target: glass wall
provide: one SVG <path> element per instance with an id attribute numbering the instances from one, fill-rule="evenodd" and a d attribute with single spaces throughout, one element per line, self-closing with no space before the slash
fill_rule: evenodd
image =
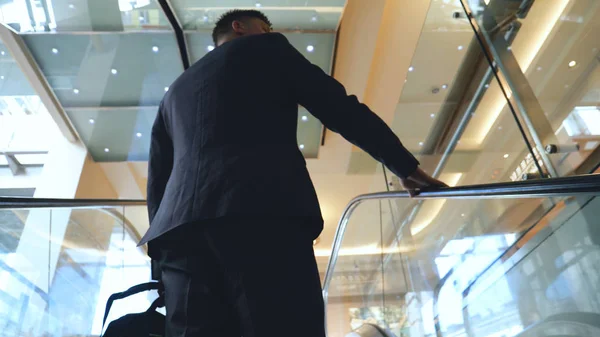
<path id="1" fill-rule="evenodd" d="M 597 229 L 599 216 L 598 210 L 600 205 L 598 198 L 575 198 L 568 200 L 561 212 L 549 214 L 545 219 L 544 228 L 536 238 L 521 243 L 526 253 L 515 254 L 496 264 L 482 277 L 461 292 L 464 320 L 468 322 L 470 336 L 487 336 L 494 335 L 517 336 L 523 329 L 531 328 L 524 336 L 594 336 L 600 331 L 600 299 L 598 285 L 600 274 L 596 266 L 600 263 L 600 233 Z"/>
<path id="2" fill-rule="evenodd" d="M 122 291 L 133 285 L 150 280 L 150 262 L 142 249 L 135 247 L 140 235 L 135 231 L 136 223 L 145 220 L 137 216 L 146 206 L 130 206 L 109 208 L 0 209 L 0 323 L 3 328 L 3 336 L 101 336 L 102 319 L 107 299 L 113 293 Z M 109 320 L 134 312 L 145 311 L 157 295 L 153 291 L 115 302 Z"/>
<path id="3" fill-rule="evenodd" d="M 600 327 L 600 301 L 598 283 L 600 276 L 595 266 L 600 262 L 600 231 L 596 230 L 600 216 L 597 197 L 566 197 L 552 200 L 545 198 L 466 200 L 447 199 L 433 200 L 386 199 L 362 201 L 348 220 L 347 228 L 329 289 L 328 322 L 329 336 L 341 337 L 365 323 L 374 323 L 398 336 L 452 336 L 511 337 L 527 331 L 524 336 L 592 336 Z M 437 212 L 429 215 L 426 223 L 418 210 L 429 209 L 434 202 L 442 203 Z"/>
<path id="4" fill-rule="evenodd" d="M 409 150 L 416 154 L 424 169 L 452 186 L 519 180 L 528 173 L 538 177 L 544 163 L 534 159 L 540 156 L 537 150 L 532 149 L 529 140 L 525 138 L 506 103 L 506 99 L 490 65 L 481 50 L 469 21 L 465 19 L 460 0 L 450 1 L 432 1 L 404 84 L 392 126 Z"/>
<path id="5" fill-rule="evenodd" d="M 465 1 L 473 12 L 481 31 L 481 35 L 490 46 L 491 55 L 498 63 L 500 71 L 506 79 L 506 87 L 513 103 L 523 116 L 523 125 L 536 133 L 539 140 L 538 150 L 546 152 L 557 176 L 589 173 L 598 166 L 600 149 L 600 108 L 600 70 L 599 65 L 600 41 L 597 37 L 600 33 L 600 2 L 592 0 L 527 1 L 523 3 L 507 0 L 482 1 L 478 0 Z"/>

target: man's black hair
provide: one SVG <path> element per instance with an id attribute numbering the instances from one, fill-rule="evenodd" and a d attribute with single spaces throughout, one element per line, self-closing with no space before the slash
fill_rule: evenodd
<path id="1" fill-rule="evenodd" d="M 223 35 L 230 33 L 232 30 L 232 23 L 235 21 L 242 21 L 248 18 L 256 18 L 262 20 L 270 26 L 272 25 L 268 18 L 261 12 L 257 10 L 243 10 L 235 9 L 230 11 L 229 11 L 222 15 L 217 22 L 215 27 L 213 30 L 212 37 L 215 44 L 216 45 L 219 38 Z"/>

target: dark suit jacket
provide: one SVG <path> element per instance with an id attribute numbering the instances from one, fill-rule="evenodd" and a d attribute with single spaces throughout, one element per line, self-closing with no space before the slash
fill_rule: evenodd
<path id="1" fill-rule="evenodd" d="M 399 176 L 407 176 L 415 171 L 418 162 L 403 146 L 397 137 L 381 119 L 353 96 L 349 96 L 342 85 L 306 59 L 281 34 L 271 33 L 238 38 L 219 46 L 188 69 L 171 85 L 161 104 L 153 127 L 150 152 L 147 197 L 150 220 L 150 228 L 139 244 L 144 244 L 183 224 L 230 216 L 302 216 L 316 218 L 322 224 L 320 209 L 315 191 L 306 168 L 306 163 L 297 143 L 298 104 L 302 105 L 329 128 L 364 150 Z"/>

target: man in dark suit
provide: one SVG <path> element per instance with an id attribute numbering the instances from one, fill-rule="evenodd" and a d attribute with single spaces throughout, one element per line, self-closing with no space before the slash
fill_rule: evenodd
<path id="1" fill-rule="evenodd" d="M 342 85 L 305 59 L 281 34 L 271 33 L 270 21 L 261 12 L 236 10 L 225 14 L 218 22 L 213 33 L 216 48 L 187 70 L 173 83 L 161 103 L 153 129 L 150 153 L 147 198 L 151 226 L 140 244 L 149 242 L 149 255 L 160 262 L 166 298 L 168 336 L 235 336 L 254 337 L 285 336 L 324 337 L 324 312 L 320 281 L 311 242 L 321 233 L 323 223 L 317 197 L 296 139 L 298 104 L 304 106 L 327 127 L 363 149 L 401 178 L 402 184 L 413 193 L 415 189 L 446 186 L 419 170 L 417 161 L 382 120 L 353 96 L 349 96 Z"/>

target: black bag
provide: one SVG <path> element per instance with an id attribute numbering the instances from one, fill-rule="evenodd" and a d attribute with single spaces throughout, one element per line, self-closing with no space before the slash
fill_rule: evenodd
<path id="1" fill-rule="evenodd" d="M 112 303 L 116 300 L 125 298 L 144 291 L 155 290 L 159 290 L 159 297 L 151 305 L 146 312 L 131 314 L 126 315 L 118 319 L 111 322 L 103 336 L 106 337 L 161 337 L 165 336 L 165 316 L 155 310 L 164 306 L 164 291 L 161 283 L 157 282 L 151 282 L 137 285 L 132 287 L 126 291 L 120 293 L 116 293 L 110 296 L 107 302 L 106 308 L 103 320 L 102 329 L 103 331 Z"/>

